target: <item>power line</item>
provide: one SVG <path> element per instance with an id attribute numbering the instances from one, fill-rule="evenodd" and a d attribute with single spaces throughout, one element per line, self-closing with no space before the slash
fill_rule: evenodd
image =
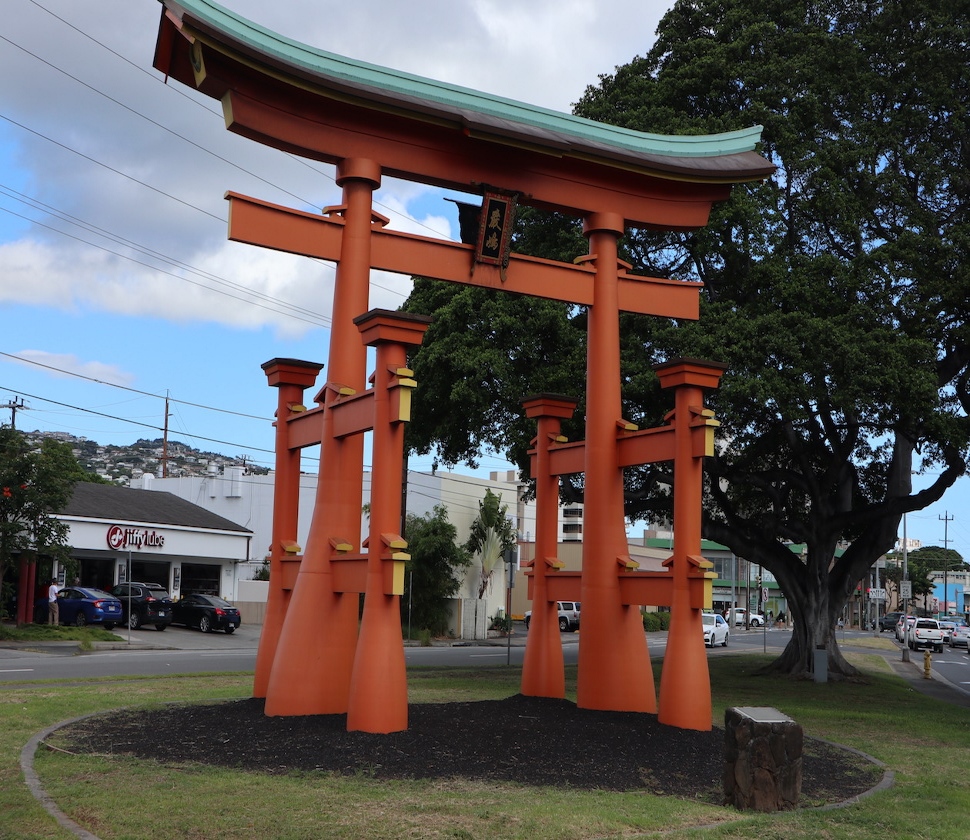
<path id="1" fill-rule="evenodd" d="M 91 377 L 2 351 L 0 351 L 0 355 L 28 364 L 54 371 L 62 374 L 144 396 L 165 400 L 166 397 L 149 392 Z M 272 422 L 271 418 L 247 414 L 235 411 L 191 402 L 169 397 L 170 402 L 188 406 L 266 422 Z"/>
<path id="2" fill-rule="evenodd" d="M 17 390 L 17 392 L 27 397 L 74 410 L 137 426 L 151 429 L 160 432 L 165 432 L 163 427 L 153 425 L 120 417 L 43 397 Z M 275 454 L 274 450 L 250 446 L 194 434 L 187 432 L 181 432 L 180 434 L 196 439 L 241 449 Z M 13 390 L 5 386 L 0 386 L 3 390 Z"/>
<path id="3" fill-rule="evenodd" d="M 147 246 L 111 232 L 58 209 L 0 183 L 0 192 L 17 201 L 47 214 L 140 252 L 149 258 L 161 260 L 212 282 L 239 290 L 248 295 L 259 298 L 278 306 L 311 316 L 319 321 L 320 325 L 327 327 L 333 320 L 325 315 L 244 286 L 166 255 Z M 104 251 L 113 255 L 131 258 L 28 217 L 17 213 L 7 208 L 0 208 L 9 214 Z M 319 260 L 314 260 L 328 268 L 334 268 L 330 264 Z M 282 312 L 293 317 L 301 317 L 292 313 Z M 149 264 L 138 261 L 142 265 L 152 268 Z M 169 274 L 182 280 L 187 278 Z M 217 289 L 210 289 L 218 293 L 223 293 Z"/>
<path id="4" fill-rule="evenodd" d="M 150 71 L 140 64 L 135 62 L 113 49 L 103 42 L 53 12 L 35 0 L 28 1 L 75 32 L 116 57 L 150 79 L 203 110 L 207 115 L 222 120 L 222 114 L 209 106 L 208 101 L 201 101 L 188 95 L 184 90 L 167 84 L 157 72 Z M 165 126 L 157 123 L 149 117 L 109 96 L 100 89 L 87 84 L 73 75 L 20 46 L 3 37 L 3 39 L 60 73 L 136 115 L 227 163 L 231 166 L 264 182 L 302 202 L 307 206 L 322 210 L 320 206 L 285 189 L 280 188 L 276 181 L 270 181 L 197 144 Z M 321 170 L 314 166 L 306 159 L 287 152 L 286 157 L 302 166 L 335 183 L 335 178 L 331 173 Z M 437 235 L 437 231 L 410 216 L 406 216 L 411 222 Z M 387 210 L 392 209 L 376 200 L 374 205 Z"/>

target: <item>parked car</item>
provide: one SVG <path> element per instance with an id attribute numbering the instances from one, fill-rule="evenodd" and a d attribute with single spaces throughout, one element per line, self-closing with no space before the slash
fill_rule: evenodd
<path id="1" fill-rule="evenodd" d="M 202 594 L 189 594 L 174 603 L 172 611 L 172 623 L 197 628 L 206 633 L 215 630 L 223 630 L 229 635 L 241 624 L 241 617 L 238 609 L 227 601 L 218 596 Z"/>
<path id="2" fill-rule="evenodd" d="M 743 608 L 736 608 L 734 612 L 734 626 L 744 626 L 746 623 L 746 617 L 747 611 Z M 753 627 L 763 626 L 766 622 L 765 616 L 758 613 L 751 613 L 748 626 Z"/>
<path id="3" fill-rule="evenodd" d="M 580 625 L 580 602 L 564 601 L 557 602 L 559 627 L 562 632 L 572 632 L 578 630 Z M 532 611 L 530 610 L 525 613 L 524 622 L 527 629 L 530 627 Z"/>
<path id="4" fill-rule="evenodd" d="M 171 624 L 173 600 L 166 589 L 159 584 L 153 583 L 130 582 L 115 585 L 110 593 L 121 602 L 125 621 L 131 629 L 137 629 L 143 625 L 153 625 L 157 631 L 163 631 Z"/>
<path id="5" fill-rule="evenodd" d="M 915 650 L 922 648 L 932 648 L 934 652 L 941 653 L 943 649 L 943 634 L 936 619 L 924 618 L 917 618 L 907 637 L 907 643 L 910 649 Z"/>
<path id="6" fill-rule="evenodd" d="M 898 620 L 895 631 L 896 638 L 900 643 L 904 643 L 908 631 L 912 629 L 916 619 L 916 617 L 912 615 L 902 615 Z"/>
<path id="7" fill-rule="evenodd" d="M 725 647 L 729 644 L 729 627 L 727 622 L 720 614 L 708 613 L 702 613 L 702 619 L 705 645 L 709 647 L 714 647 L 717 643 Z"/>
<path id="8" fill-rule="evenodd" d="M 947 644 L 952 648 L 957 647 L 964 647 L 968 649 L 968 653 L 970 653 L 970 643 L 967 642 L 970 637 L 970 626 L 964 623 L 957 623 L 950 634 Z"/>
<path id="9" fill-rule="evenodd" d="M 937 621 L 943 634 L 943 642 L 948 644 L 950 636 L 956 625 L 954 621 L 947 619 L 942 619 Z"/>
<path id="10" fill-rule="evenodd" d="M 886 631 L 894 631 L 899 620 L 903 613 L 899 611 L 892 612 L 888 612 L 879 618 L 879 629 L 880 633 Z"/>
<path id="11" fill-rule="evenodd" d="M 59 624 L 82 626 L 90 624 L 99 624 L 109 631 L 123 620 L 122 606 L 118 599 L 99 589 L 84 587 L 64 587 L 57 593 Z M 47 621 L 48 609 L 48 599 L 44 597 L 35 601 L 35 621 L 42 623 Z"/>

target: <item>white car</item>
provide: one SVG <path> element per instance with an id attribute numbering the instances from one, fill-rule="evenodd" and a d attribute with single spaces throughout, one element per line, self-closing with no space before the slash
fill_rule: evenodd
<path id="1" fill-rule="evenodd" d="M 702 613 L 702 617 L 705 645 L 709 647 L 714 647 L 716 643 L 726 647 L 729 641 L 729 626 L 723 617 L 719 614 L 707 613 Z"/>
<path id="2" fill-rule="evenodd" d="M 734 622 L 735 626 L 744 626 L 746 623 L 745 619 L 747 610 L 740 608 L 736 608 L 734 615 Z M 751 613 L 749 627 L 758 627 L 763 626 L 766 622 L 765 616 L 757 613 Z"/>
<path id="3" fill-rule="evenodd" d="M 895 635 L 898 642 L 905 643 L 906 635 L 912 628 L 915 623 L 916 617 L 912 615 L 901 615 L 896 626 Z"/>
<path id="4" fill-rule="evenodd" d="M 563 632 L 574 632 L 579 629 L 580 621 L 580 602 L 561 601 L 557 602 L 559 630 Z M 529 629 L 531 622 L 532 610 L 528 610 L 524 616 L 525 629 Z"/>
<path id="5" fill-rule="evenodd" d="M 955 623 L 955 627 L 951 632 L 947 641 L 950 648 L 958 647 L 962 646 L 968 648 L 968 653 L 970 653 L 970 644 L 967 643 L 970 638 L 970 627 L 962 623 Z"/>

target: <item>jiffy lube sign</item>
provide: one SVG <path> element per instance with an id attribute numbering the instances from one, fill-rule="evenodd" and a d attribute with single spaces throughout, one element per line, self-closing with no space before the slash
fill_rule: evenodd
<path id="1" fill-rule="evenodd" d="M 113 525 L 108 528 L 106 537 L 108 546 L 113 550 L 155 548 L 163 548 L 165 536 L 154 530 L 126 527 L 118 525 Z"/>

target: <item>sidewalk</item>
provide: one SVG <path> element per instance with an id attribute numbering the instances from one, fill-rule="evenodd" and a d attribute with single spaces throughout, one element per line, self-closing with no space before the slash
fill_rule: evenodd
<path id="1" fill-rule="evenodd" d="M 931 669 L 931 679 L 925 679 L 922 657 L 913 657 L 910 662 L 903 662 L 900 655 L 895 656 L 885 655 L 885 659 L 896 675 L 908 682 L 913 689 L 925 695 L 951 704 L 970 709 L 970 693 L 954 685 L 948 680 Z"/>

